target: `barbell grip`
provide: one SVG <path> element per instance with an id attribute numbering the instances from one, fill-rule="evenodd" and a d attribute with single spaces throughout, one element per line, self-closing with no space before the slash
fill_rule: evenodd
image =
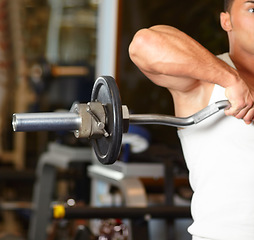
<path id="1" fill-rule="evenodd" d="M 141 125 L 148 124 L 153 124 L 170 126 L 177 127 L 185 127 L 196 124 L 211 116 L 221 110 L 226 108 L 230 106 L 230 104 L 228 100 L 223 100 L 214 103 L 210 105 L 198 112 L 188 117 L 184 118 L 176 117 L 167 115 L 149 114 L 130 114 L 129 117 L 129 122 L 132 124 L 143 124 Z"/>

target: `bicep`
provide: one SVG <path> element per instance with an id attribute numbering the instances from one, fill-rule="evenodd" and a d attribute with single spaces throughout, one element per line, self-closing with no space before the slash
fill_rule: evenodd
<path id="1" fill-rule="evenodd" d="M 211 53 L 196 41 L 184 33 L 172 27 L 166 26 L 156 26 L 149 29 L 140 30 L 134 37 L 129 49 L 131 59 L 138 67 L 142 71 L 154 82 L 159 85 L 172 89 L 176 88 L 181 91 L 187 91 L 197 84 L 201 81 L 220 84 L 220 77 L 215 79 L 214 76 L 221 75 L 226 71 L 225 66 L 226 64 L 221 62 Z"/>

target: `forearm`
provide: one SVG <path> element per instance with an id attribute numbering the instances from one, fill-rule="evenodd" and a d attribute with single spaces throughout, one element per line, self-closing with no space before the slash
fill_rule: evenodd
<path id="1" fill-rule="evenodd" d="M 156 26 L 149 29 L 143 29 L 136 34 L 130 46 L 130 56 L 133 61 L 142 71 L 156 75 L 160 75 L 161 74 L 169 76 L 192 79 L 214 83 L 222 86 L 227 87 L 239 80 L 238 72 L 216 57 L 196 41 L 184 33 L 174 28 L 167 26 Z M 163 86 L 163 84 L 168 85 L 168 83 L 157 82 L 154 78 L 154 82 Z"/>

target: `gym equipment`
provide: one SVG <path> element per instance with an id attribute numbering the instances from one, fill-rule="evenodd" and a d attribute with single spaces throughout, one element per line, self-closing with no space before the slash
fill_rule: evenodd
<path id="1" fill-rule="evenodd" d="M 54 192 L 56 186 L 57 168 L 66 169 L 81 169 L 85 166 L 88 165 L 93 157 L 92 151 L 90 147 L 73 147 L 65 146 L 55 143 L 50 143 L 47 151 L 42 154 L 39 159 L 36 168 L 36 181 L 34 185 L 32 201 L 32 209 L 30 220 L 28 235 L 28 240 L 43 240 L 47 239 L 47 227 L 49 223 L 50 217 L 49 207 L 53 200 Z"/>
<path id="2" fill-rule="evenodd" d="M 59 205 L 57 206 L 53 206 L 52 215 L 54 219 L 59 219 L 63 218 L 68 219 L 96 219 L 94 218 L 103 219 L 113 218 L 126 219 L 126 218 L 133 219 L 142 218 L 145 220 L 149 220 L 152 218 L 163 218 L 167 219 L 184 218 L 191 218 L 190 207 L 184 206 L 181 207 L 169 206 L 141 207 L 80 207 L 68 208 L 63 205 Z M 56 217 L 55 211 L 59 211 L 60 207 L 63 214 L 60 216 Z"/>
<path id="3" fill-rule="evenodd" d="M 81 76 L 81 77 L 89 74 L 89 68 L 85 66 L 69 66 L 50 64 L 45 61 L 41 61 L 43 62 L 37 63 L 32 65 L 30 71 L 30 77 L 31 79 L 36 81 L 36 82 L 57 77 L 66 77 L 70 76 L 72 77 L 77 76 Z"/>
<path id="4" fill-rule="evenodd" d="M 170 206 L 164 205 L 166 206 L 144 207 L 79 207 L 69 208 L 62 205 L 53 206 L 52 213 L 52 217 L 55 219 L 59 219 L 63 218 L 68 219 L 93 219 L 97 218 L 101 219 L 116 218 L 122 219 L 129 218 L 131 219 L 142 218 L 145 220 L 149 220 L 152 218 L 164 218 L 168 219 L 183 218 L 191 218 L 190 207 L 184 206 L 180 207 Z M 60 215 L 55 213 L 59 211 L 63 213 Z"/>
<path id="5" fill-rule="evenodd" d="M 128 131 L 129 124 L 156 124 L 177 127 L 186 127 L 200 122 L 221 110 L 230 106 L 229 101 L 225 100 L 214 103 L 200 111 L 186 118 L 180 118 L 166 115 L 152 114 L 130 114 L 126 105 L 122 106 L 119 91 L 114 78 L 110 76 L 101 76 L 95 81 L 92 92 L 91 101 L 85 104 L 74 103 L 69 112 L 39 113 L 17 113 L 13 114 L 13 119 L 12 123 L 14 131 L 39 131 L 43 130 L 54 131 L 58 131 L 62 130 L 73 131 L 77 138 L 83 137 L 91 139 L 92 145 L 99 161 L 103 164 L 112 164 L 116 161 L 121 149 L 122 134 Z"/>

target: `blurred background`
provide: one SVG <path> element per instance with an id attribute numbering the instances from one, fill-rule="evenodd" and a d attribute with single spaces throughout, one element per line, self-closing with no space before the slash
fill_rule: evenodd
<path id="1" fill-rule="evenodd" d="M 72 134 L 59 132 L 55 133 L 40 132 L 32 133 L 13 133 L 11 122 L 13 112 L 28 112 L 53 111 L 60 109 L 69 109 L 74 101 L 89 102 L 94 80 L 101 74 L 104 74 L 101 63 L 98 59 L 101 53 L 105 55 L 113 68 L 107 73 L 113 75 L 117 82 L 123 103 L 128 106 L 132 113 L 141 113 L 174 114 L 171 96 L 165 89 L 156 86 L 147 79 L 136 67 L 131 61 L 128 55 L 128 47 L 136 31 L 157 24 L 172 25 L 187 33 L 215 54 L 223 53 L 228 50 L 226 34 L 221 30 L 219 22 L 219 14 L 223 8 L 223 0 L 197 0 L 193 1 L 185 0 L 176 1 L 171 0 L 49 0 L 0 0 L 0 239 L 2 233 L 13 233 L 26 237 L 30 212 L 10 212 L 7 204 L 11 202 L 31 202 L 35 177 L 35 171 L 39 158 L 51 141 L 73 147 L 89 146 L 89 142 L 85 140 L 76 140 Z M 175 128 L 160 126 L 147 126 L 151 139 L 151 147 L 148 152 L 150 156 L 159 152 L 174 155 L 181 163 L 184 169 L 183 158 Z M 115 11 L 114 26 L 100 20 L 100 4 Z M 113 16 L 102 16 L 105 21 Z M 72 172 L 64 175 L 67 179 Z M 98 26 L 102 29 L 98 34 Z"/>

